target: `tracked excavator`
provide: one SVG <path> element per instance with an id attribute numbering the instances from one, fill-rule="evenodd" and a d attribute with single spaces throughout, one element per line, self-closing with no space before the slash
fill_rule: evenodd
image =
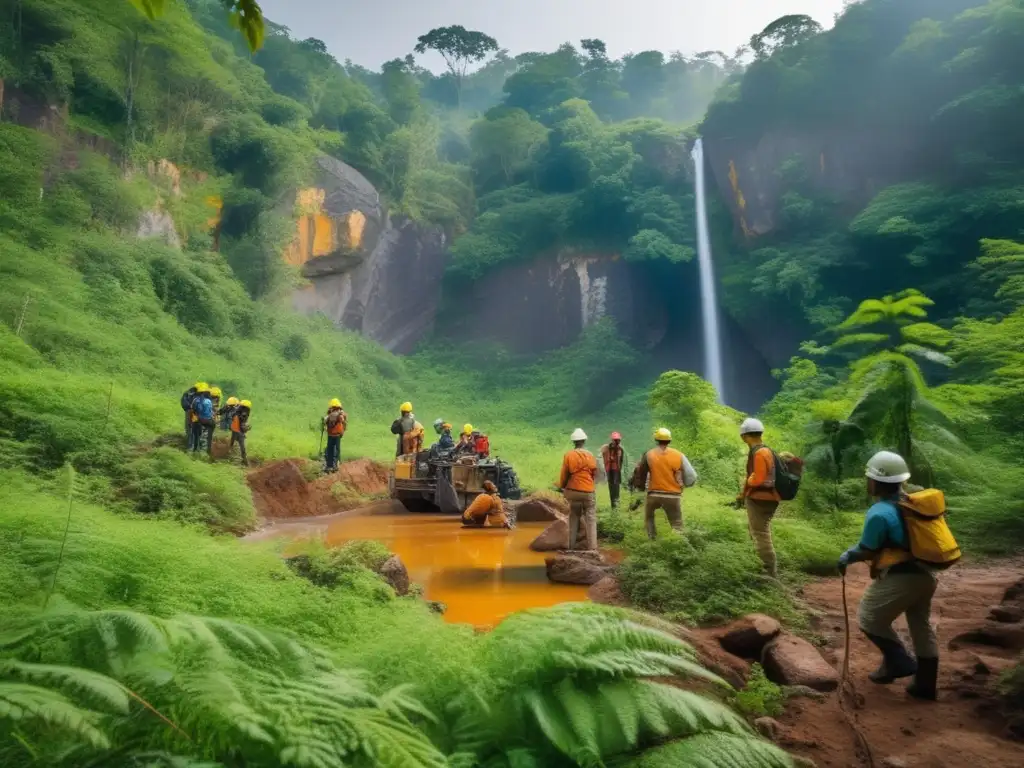
<path id="1" fill-rule="evenodd" d="M 522 496 L 518 478 L 512 466 L 498 458 L 481 458 L 477 456 L 456 456 L 454 450 L 439 449 L 436 444 L 428 450 L 397 457 L 389 478 L 390 497 L 399 501 L 410 511 L 439 511 L 446 514 L 461 514 L 483 490 L 483 483 L 489 480 L 497 486 L 500 497 L 507 500 L 517 500 Z"/>

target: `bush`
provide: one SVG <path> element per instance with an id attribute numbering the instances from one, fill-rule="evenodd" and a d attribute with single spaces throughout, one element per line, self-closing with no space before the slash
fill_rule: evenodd
<path id="1" fill-rule="evenodd" d="M 285 340 L 281 349 L 281 353 L 285 360 L 294 361 L 300 361 L 306 358 L 310 351 L 310 343 L 304 335 L 295 333 L 288 336 Z"/>
<path id="2" fill-rule="evenodd" d="M 747 682 L 743 689 L 737 691 L 733 697 L 732 703 L 741 712 L 751 717 L 762 717 L 766 716 L 775 717 L 783 713 L 785 697 L 781 687 L 767 679 L 762 666 L 758 663 L 754 663 L 751 667 Z"/>

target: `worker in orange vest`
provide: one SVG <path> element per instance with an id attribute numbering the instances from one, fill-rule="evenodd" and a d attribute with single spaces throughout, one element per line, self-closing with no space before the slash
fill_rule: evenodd
<path id="1" fill-rule="evenodd" d="M 615 509 L 618 505 L 622 478 L 622 469 L 627 463 L 625 451 L 621 443 L 622 437 L 620 433 L 614 431 L 610 437 L 610 442 L 601 447 L 602 461 L 608 486 L 611 506 Z"/>
<path id="2" fill-rule="evenodd" d="M 327 434 L 327 445 L 325 453 L 325 471 L 330 472 L 337 470 L 340 457 L 340 443 L 347 427 L 347 415 L 343 409 L 342 404 L 338 398 L 332 398 L 329 402 L 327 413 L 323 418 L 324 429 Z"/>
<path id="3" fill-rule="evenodd" d="M 488 480 L 483 483 L 484 493 L 477 496 L 463 514 L 463 522 L 468 525 L 477 525 L 482 526 L 486 523 L 487 527 L 501 527 L 508 528 L 512 527 L 505 512 L 502 500 L 498 494 L 498 489 L 492 481 Z"/>
<path id="4" fill-rule="evenodd" d="M 746 465 L 746 479 L 738 501 L 745 507 L 748 518 L 748 528 L 756 550 L 766 572 L 773 577 L 777 577 L 777 560 L 772 538 L 771 523 L 780 503 L 780 497 L 775 487 L 776 470 L 773 452 L 763 442 L 764 425 L 757 418 L 746 418 L 740 426 L 740 436 L 749 449 Z"/>
<path id="5" fill-rule="evenodd" d="M 558 487 L 570 505 L 568 550 L 573 550 L 577 548 L 579 530 L 581 523 L 585 526 L 588 550 L 597 551 L 595 479 L 597 464 L 595 456 L 584 448 L 587 438 L 586 432 L 577 427 L 569 437 L 575 447 L 564 455 Z"/>
<path id="6" fill-rule="evenodd" d="M 683 527 L 682 508 L 682 488 L 692 486 L 698 481 L 697 473 L 683 453 L 670 447 L 672 436 L 669 429 L 661 427 L 654 432 L 655 447 L 645 453 L 631 482 L 634 490 L 646 490 L 645 525 L 649 539 L 656 539 L 655 511 L 663 509 L 673 531 L 681 532 Z"/>
<path id="7" fill-rule="evenodd" d="M 235 444 L 239 444 L 242 466 L 248 466 L 246 443 L 246 435 L 250 429 L 249 418 L 251 413 L 252 403 L 248 400 L 241 400 L 234 410 L 231 423 L 231 439 L 229 445 L 229 454 Z"/>

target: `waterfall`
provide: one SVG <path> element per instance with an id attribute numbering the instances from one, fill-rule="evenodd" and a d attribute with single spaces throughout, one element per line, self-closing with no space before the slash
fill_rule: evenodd
<path id="1" fill-rule="evenodd" d="M 704 376 L 715 388 L 720 402 L 725 400 L 719 320 L 711 247 L 708 229 L 706 206 L 705 171 L 704 152 L 702 139 L 698 138 L 695 143 L 692 152 L 695 168 L 695 186 L 698 257 L 699 263 L 705 367 Z"/>

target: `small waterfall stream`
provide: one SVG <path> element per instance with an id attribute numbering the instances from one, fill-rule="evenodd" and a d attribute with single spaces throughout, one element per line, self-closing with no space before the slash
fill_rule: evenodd
<path id="1" fill-rule="evenodd" d="M 698 138 L 695 143 L 692 152 L 695 168 L 695 182 L 696 216 L 704 349 L 704 377 L 715 387 L 720 402 L 726 402 L 722 365 L 722 352 L 714 272 L 706 209 L 705 169 L 704 154 L 702 139 Z"/>

